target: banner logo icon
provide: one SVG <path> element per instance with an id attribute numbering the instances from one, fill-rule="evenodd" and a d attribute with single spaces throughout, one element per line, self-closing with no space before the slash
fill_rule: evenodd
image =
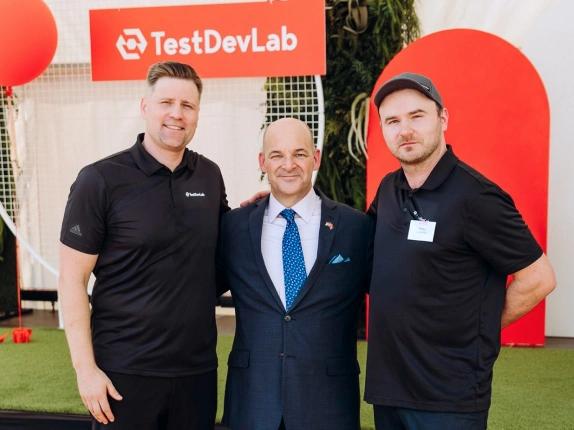
<path id="1" fill-rule="evenodd" d="M 122 34 L 118 38 L 116 44 L 117 49 L 124 60 L 139 60 L 147 47 L 147 43 L 140 29 L 136 28 L 128 28 L 123 30 Z"/>

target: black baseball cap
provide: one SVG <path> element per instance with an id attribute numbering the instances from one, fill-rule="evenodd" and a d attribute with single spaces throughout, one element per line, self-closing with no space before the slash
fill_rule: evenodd
<path id="1" fill-rule="evenodd" d="M 391 93 L 403 89 L 413 89 L 418 91 L 438 104 L 442 109 L 443 105 L 442 98 L 432 82 L 429 78 L 423 75 L 409 72 L 405 72 L 395 76 L 383 84 L 376 93 L 374 100 L 374 104 L 378 109 L 384 98 Z"/>

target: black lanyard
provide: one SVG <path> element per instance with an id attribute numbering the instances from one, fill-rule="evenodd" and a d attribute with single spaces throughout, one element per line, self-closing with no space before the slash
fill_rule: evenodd
<path id="1" fill-rule="evenodd" d="M 412 191 L 408 193 L 408 194 L 405 200 L 405 204 L 406 208 L 413 220 L 423 221 L 427 221 L 423 216 L 422 211 L 415 199 Z"/>

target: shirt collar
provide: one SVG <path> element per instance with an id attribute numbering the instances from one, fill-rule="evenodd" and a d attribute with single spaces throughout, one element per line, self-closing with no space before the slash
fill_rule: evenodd
<path id="1" fill-rule="evenodd" d="M 309 223 L 311 221 L 315 205 L 321 200 L 312 187 L 308 194 L 302 199 L 291 207 L 296 213 L 305 223 Z M 286 207 L 283 205 L 271 194 L 269 199 L 268 210 L 268 215 L 270 222 L 274 221 Z"/>
<path id="2" fill-rule="evenodd" d="M 455 155 L 450 145 L 447 145 L 447 150 L 440 159 L 433 169 L 428 177 L 419 189 L 430 190 L 434 190 L 444 183 L 452 171 L 459 161 Z M 395 185 L 399 188 L 411 190 L 403 170 L 401 168 L 400 173 L 396 176 Z"/>
<path id="3" fill-rule="evenodd" d="M 139 169 L 143 171 L 148 176 L 152 175 L 163 168 L 168 169 L 152 156 L 145 148 L 143 144 L 144 132 L 137 135 L 136 143 L 130 148 L 130 152 Z M 182 160 L 174 172 L 178 171 L 182 168 L 186 167 L 191 171 L 195 170 L 198 154 L 186 148 L 184 152 Z"/>

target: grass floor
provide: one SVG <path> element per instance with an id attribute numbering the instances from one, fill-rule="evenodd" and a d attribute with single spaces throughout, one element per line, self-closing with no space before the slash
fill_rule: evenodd
<path id="1" fill-rule="evenodd" d="M 546 429 L 574 429 L 574 350 L 560 349 L 516 349 L 504 348 L 495 367 L 493 398 L 489 421 L 489 429 L 499 430 Z M 0 410 L 40 411 L 45 412 L 86 413 L 77 394 L 74 373 L 71 366 L 63 332 L 56 329 L 43 329 L 35 328 L 31 344 L 14 344 L 9 340 L 0 345 Z M 218 419 L 221 419 L 227 357 L 231 346 L 232 336 L 221 336 L 218 345 L 218 353 L 220 362 Z M 364 402 L 361 406 L 361 421 L 363 429 L 373 429 L 372 408 Z M 359 360 L 363 370 L 366 356 L 366 343 L 358 342 Z M 0 336 L 12 329 L 0 328 Z M 364 371 L 361 375 L 361 385 L 364 386 Z"/>

